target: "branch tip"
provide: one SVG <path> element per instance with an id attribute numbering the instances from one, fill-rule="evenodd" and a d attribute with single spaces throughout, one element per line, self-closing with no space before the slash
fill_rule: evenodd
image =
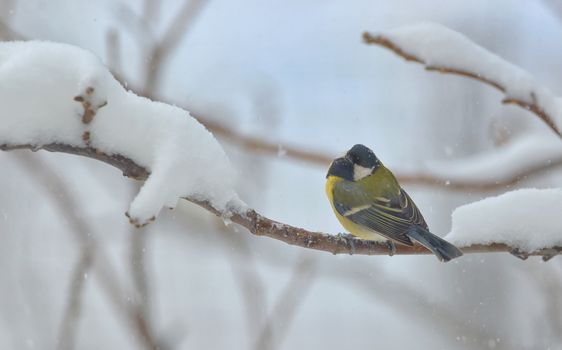
<path id="1" fill-rule="evenodd" d="M 428 64 L 423 58 L 408 52 L 406 48 L 401 47 L 390 39 L 381 34 L 374 36 L 367 32 L 363 32 L 363 41 L 367 44 L 381 46 L 390 50 L 408 61 L 413 61 L 422 64 L 427 71 L 436 71 L 440 73 L 458 75 L 476 80 L 491 86 L 499 90 L 505 94 L 509 87 L 488 77 L 481 73 L 469 70 L 453 68 L 450 66 L 436 66 Z M 533 113 L 549 126 L 549 128 L 562 138 L 562 134 L 552 117 L 545 110 L 540 104 L 537 98 L 535 90 L 530 93 L 530 102 L 517 98 L 506 96 L 502 101 L 503 104 L 515 104 Z"/>

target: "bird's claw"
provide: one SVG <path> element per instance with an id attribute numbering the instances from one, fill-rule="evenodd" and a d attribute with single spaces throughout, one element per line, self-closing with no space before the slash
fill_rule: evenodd
<path id="1" fill-rule="evenodd" d="M 339 238 L 337 239 L 347 240 L 349 236 L 350 236 L 352 235 L 345 233 L 341 233 L 341 232 L 339 233 L 335 236 Z"/>
<path id="2" fill-rule="evenodd" d="M 542 260 L 545 262 L 549 261 L 549 260 L 558 255 L 560 255 L 561 251 L 558 249 L 553 249 L 555 248 L 551 249 L 545 250 L 542 256 Z"/>
<path id="3" fill-rule="evenodd" d="M 354 241 L 355 237 L 353 235 L 345 233 L 338 233 L 337 235 L 338 239 L 344 240 L 349 246 L 350 248 L 350 255 L 354 255 L 356 251 L 356 249 Z"/>
<path id="4" fill-rule="evenodd" d="M 394 242 L 389 240 L 387 240 L 387 245 L 389 249 L 389 256 L 391 256 L 395 255 L 396 251 L 396 246 Z"/>

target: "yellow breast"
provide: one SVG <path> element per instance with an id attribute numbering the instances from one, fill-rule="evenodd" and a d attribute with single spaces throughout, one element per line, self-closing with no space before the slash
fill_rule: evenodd
<path id="1" fill-rule="evenodd" d="M 349 233 L 362 239 L 377 241 L 387 241 L 387 239 L 380 235 L 375 231 L 373 231 L 363 226 L 357 224 L 353 222 L 347 218 L 339 214 L 335 208 L 334 204 L 333 195 L 333 186 L 343 179 L 335 176 L 328 176 L 326 183 L 325 189 L 332 208 L 337 218 L 341 224 Z"/>

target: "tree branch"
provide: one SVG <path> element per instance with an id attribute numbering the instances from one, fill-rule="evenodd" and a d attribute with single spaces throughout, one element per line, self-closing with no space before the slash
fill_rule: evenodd
<path id="1" fill-rule="evenodd" d="M 210 202 L 196 198 L 183 198 L 186 200 L 198 205 L 219 217 L 227 219 L 244 227 L 251 233 L 258 236 L 266 236 L 295 246 L 338 254 L 383 255 L 410 255 L 431 254 L 427 249 L 419 245 L 410 246 L 397 245 L 394 252 L 384 243 L 360 239 L 346 234 L 333 235 L 319 232 L 309 231 L 272 220 L 263 216 L 251 208 L 237 209 L 227 212 L 221 212 L 214 208 Z M 53 152 L 61 152 L 89 157 L 109 164 L 121 170 L 124 175 L 139 180 L 144 180 L 149 176 L 149 172 L 126 157 L 117 154 L 109 155 L 91 147 L 77 147 L 60 144 L 51 144 L 40 147 L 29 145 L 5 145 L 0 145 L 0 150 L 29 149 L 36 151 L 42 149 Z M 465 253 L 479 253 L 508 252 L 524 259 L 531 255 L 542 256 L 545 261 L 562 252 L 562 247 L 556 247 L 540 249 L 534 252 L 526 253 L 519 252 L 516 247 L 511 247 L 505 244 L 495 243 L 488 245 L 473 245 L 465 247 L 458 247 Z"/>
<path id="2" fill-rule="evenodd" d="M 21 34 L 12 29 L 10 26 L 1 20 L 0 21 L 0 40 L 26 40 L 26 38 Z"/>
<path id="3" fill-rule="evenodd" d="M 479 191 L 483 192 L 503 189 L 507 186 L 513 186 L 522 180 L 532 176 L 542 174 L 552 169 L 562 166 L 562 157 L 540 164 L 531 164 L 526 168 L 520 169 L 504 179 L 479 179 L 469 180 L 447 176 L 441 176 L 437 173 L 415 172 L 394 172 L 401 184 L 417 186 L 433 187 L 451 191 Z M 239 147 L 255 153 L 278 157 L 281 153 L 283 157 L 292 160 L 320 166 L 327 168 L 331 162 L 336 156 L 314 151 L 309 151 L 297 146 L 290 146 L 268 141 L 262 138 L 243 134 L 230 127 L 214 121 L 204 113 L 190 113 L 209 130 L 215 135 Z M 172 103 L 187 110 L 191 109 L 176 102 Z M 153 96 L 149 97 L 155 100 L 163 100 Z"/>
<path id="4" fill-rule="evenodd" d="M 193 24 L 194 20 L 200 12 L 206 3 L 206 0 L 185 0 L 182 7 L 165 32 L 163 36 L 149 51 L 144 86 L 144 95 L 151 95 L 156 89 L 161 77 L 161 71 L 164 66 L 163 63 L 176 48 L 178 44 L 187 33 L 189 25 Z"/>
<path id="5" fill-rule="evenodd" d="M 293 270 L 292 276 L 281 293 L 278 297 L 267 319 L 263 324 L 259 335 L 255 344 L 254 349 L 259 350 L 273 350 L 280 347 L 282 341 L 286 338 L 286 334 L 297 312 L 300 305 L 304 302 L 309 291 L 316 278 L 316 272 L 317 262 L 308 256 L 304 255 L 299 258 Z"/>
<path id="6" fill-rule="evenodd" d="M 363 39 L 366 44 L 377 45 L 384 47 L 392 51 L 406 60 L 416 62 L 424 65 L 426 70 L 440 72 L 438 73 L 452 74 L 470 78 L 482 82 L 495 88 L 505 94 L 508 88 L 500 83 L 479 73 L 470 70 L 460 69 L 438 65 L 430 65 L 422 58 L 408 52 L 408 48 L 403 48 L 384 35 L 373 35 L 367 32 L 363 32 Z M 531 102 L 520 99 L 507 96 L 502 101 L 503 104 L 515 104 L 525 109 L 530 111 L 540 118 L 544 122 L 560 137 L 562 136 L 552 117 L 546 112 L 544 107 L 540 105 L 536 97 L 536 93 L 531 93 Z"/>
<path id="7" fill-rule="evenodd" d="M 316 151 L 310 151 L 298 146 L 294 146 L 268 141 L 260 137 L 250 136 L 237 131 L 233 128 L 214 121 L 204 113 L 195 112 L 191 114 L 214 134 L 241 148 L 256 153 L 278 157 L 281 153 L 283 158 L 324 167 L 328 166 L 335 156 Z M 500 181 L 494 180 L 486 181 L 482 179 L 468 181 L 461 179 L 455 179 L 450 176 L 442 177 L 437 174 L 421 173 L 405 173 L 395 172 L 396 176 L 402 184 L 417 186 L 435 187 L 447 190 L 466 191 L 492 191 L 515 185 L 523 179 L 540 174 L 557 167 L 562 166 L 562 158 L 540 165 L 534 165 Z M 181 13 L 175 18 L 176 24 L 172 24 L 166 33 L 171 33 L 171 27 L 179 28 L 185 31 L 186 24 L 182 21 L 197 14 L 201 6 L 200 1 L 196 1 L 192 4 L 185 3 Z M 365 40 L 370 44 L 377 44 L 389 48 L 406 59 L 425 64 L 419 58 L 406 53 L 386 39 L 372 36 L 368 33 L 364 33 Z M 7 40 L 29 40 L 15 32 L 6 24 L 0 21 L 0 32 L 4 30 L 8 33 Z M 118 37 L 114 37 L 114 33 L 109 33 L 108 38 L 110 55 L 112 63 L 119 58 L 115 47 Z M 166 100 L 154 94 L 153 88 L 135 89 L 133 86 L 132 90 L 139 94 L 154 100 Z M 167 54 L 173 51 L 179 39 L 174 37 L 174 41 L 170 39 L 164 40 Z M 65 152 L 65 145 L 54 144 L 42 147 L 46 150 L 61 152 Z M 504 91 L 502 87 L 495 83 L 478 76 L 469 76 L 484 82 Z M 86 154 L 89 150 L 84 150 L 82 154 L 67 152 L 102 160 L 103 154 L 91 155 Z M 147 178 L 146 174 L 123 173 L 125 176 L 136 178 Z M 118 162 L 125 161 L 117 156 L 103 160 L 112 165 L 112 162 Z M 174 101 L 173 103 L 189 111 L 193 109 Z M 150 65 L 158 67 L 161 65 L 161 59 L 156 62 L 152 61 Z M 112 72 L 121 83 L 125 80 L 117 73 Z M 160 68 L 153 68 L 148 67 L 147 71 L 155 70 L 159 74 Z M 442 73 L 454 73 L 451 71 L 443 71 L 439 69 Z M 125 167 L 136 172 L 134 167 Z M 118 164 L 114 164 L 119 168 Z"/>
<path id="8" fill-rule="evenodd" d="M 192 107 L 183 105 L 177 101 L 168 101 L 155 93 L 154 82 L 159 80 L 163 69 L 163 56 L 171 56 L 176 49 L 183 36 L 187 35 L 189 26 L 200 12 L 204 2 L 200 0 L 187 0 L 178 14 L 170 24 L 164 35 L 152 47 L 153 52 L 149 54 L 145 71 L 147 78 L 143 88 L 131 88 L 138 94 L 154 100 L 166 101 L 187 110 L 212 133 L 245 150 L 270 156 L 283 157 L 292 160 L 320 166 L 327 168 L 335 156 L 315 151 L 309 151 L 300 147 L 271 142 L 262 138 L 244 134 L 231 127 L 215 121 L 207 112 L 194 112 Z M 562 164 L 562 158 L 560 161 L 550 162 L 542 166 L 535 166 L 517 173 L 514 173 L 512 177 L 501 181 L 494 180 L 488 181 L 481 179 L 469 181 L 425 173 L 405 174 L 396 174 L 401 183 L 406 184 L 443 188 L 448 190 L 471 191 L 491 191 L 515 184 L 528 176 L 545 171 Z M 158 7 L 154 1 L 148 0 L 145 4 L 144 16 L 139 22 L 145 26 L 145 31 L 150 31 L 149 24 Z M 145 42 L 144 36 L 140 36 L 140 44 Z M 114 49 L 110 52 L 118 51 Z M 161 50 L 164 54 L 159 53 Z"/>
<path id="9" fill-rule="evenodd" d="M 148 349 L 156 349 L 159 345 L 146 330 L 147 326 L 144 319 L 140 318 L 134 304 L 123 302 L 122 297 L 131 293 L 122 291 L 120 279 L 100 243 L 96 240 L 95 235 L 87 234 L 95 231 L 88 222 L 84 220 L 78 215 L 73 215 L 74 209 L 79 207 L 77 202 L 59 177 L 44 163 L 40 163 L 37 159 L 33 161 L 27 157 L 17 157 L 17 161 L 27 171 L 36 178 L 38 183 L 45 185 L 50 189 L 49 193 L 53 198 L 54 202 L 69 224 L 72 232 L 80 242 L 82 246 L 79 259 L 71 275 L 70 288 L 68 300 L 61 323 L 58 344 L 61 349 L 71 349 L 75 347 L 76 333 L 78 329 L 83 295 L 85 287 L 84 275 L 93 268 L 94 263 L 98 265 L 94 275 L 98 277 L 100 285 L 116 308 L 125 318 L 128 324 L 133 330 L 138 332 L 142 347 Z M 56 144 L 51 151 L 64 152 L 59 150 L 70 147 Z M 29 147 L 16 147 L 12 149 L 25 148 Z M 1 144 L 0 149 L 5 149 Z M 65 152 L 73 154 L 80 153 Z"/>
<path id="10" fill-rule="evenodd" d="M 257 270 L 253 255 L 253 251 L 246 240 L 235 234 L 235 230 L 220 224 L 220 229 L 218 231 L 222 235 L 218 238 L 224 250 L 224 254 L 229 258 L 232 272 L 235 281 L 238 285 L 240 293 L 241 301 L 245 308 L 244 315 L 246 319 L 246 326 L 248 335 L 248 339 L 253 339 L 256 331 L 255 326 L 263 324 L 267 305 L 266 298 L 266 287 L 260 275 Z"/>
<path id="11" fill-rule="evenodd" d="M 480 191 L 484 192 L 497 190 L 515 186 L 521 181 L 533 176 L 543 174 L 550 170 L 558 168 L 562 166 L 562 159 L 558 159 L 542 164 L 532 165 L 525 169 L 513 174 L 508 178 L 500 180 L 493 179 L 488 181 L 480 181 L 480 179 L 470 181 L 466 180 L 454 179 L 440 176 L 436 174 L 415 173 L 409 174 L 403 173 L 397 174 L 400 184 L 431 187 L 435 187 L 453 190 L 470 192 L 473 191 Z"/>

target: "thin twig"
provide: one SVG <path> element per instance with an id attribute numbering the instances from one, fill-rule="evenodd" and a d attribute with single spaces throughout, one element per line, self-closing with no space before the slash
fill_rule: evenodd
<path id="1" fill-rule="evenodd" d="M 449 341 L 455 341 L 451 335 L 461 334 L 466 338 L 476 342 L 476 346 L 487 346 L 489 340 L 496 338 L 493 327 L 482 327 L 477 323 L 475 324 L 468 322 L 465 314 L 459 314 L 457 305 L 449 306 L 437 301 L 432 300 L 428 295 L 406 283 L 398 278 L 394 278 L 382 269 L 373 265 L 368 267 L 368 271 L 360 270 L 355 266 L 347 268 L 343 266 L 324 270 L 325 275 L 331 275 L 339 279 L 341 283 L 353 285 L 358 288 L 354 289 L 361 292 L 378 303 L 383 303 L 390 307 L 394 307 L 397 313 L 404 314 L 412 323 L 429 324 L 435 329 L 439 329 L 438 335 L 449 335 Z M 500 350 L 514 348 L 509 346 L 509 339 L 496 345 L 495 349 Z M 441 342 L 446 340 L 442 338 Z"/>
<path id="2" fill-rule="evenodd" d="M 0 21 L 0 40 L 27 40 L 26 37 L 18 32 L 11 28 L 12 27 L 1 20 Z"/>
<path id="3" fill-rule="evenodd" d="M 240 291 L 240 295 L 245 307 L 245 312 L 246 324 L 248 335 L 248 339 L 254 339 L 256 325 L 261 325 L 265 316 L 266 302 L 265 294 L 266 296 L 265 286 L 253 262 L 253 254 L 246 240 L 233 232 L 234 230 L 221 224 L 218 231 L 222 234 L 220 238 L 226 254 L 230 261 L 230 265 L 234 276 L 235 281 L 238 285 Z"/>
<path id="4" fill-rule="evenodd" d="M 492 326 L 483 328 L 479 322 L 473 318 L 471 322 L 467 322 L 466 314 L 460 311 L 462 304 L 467 302 L 464 298 L 461 302 L 453 297 L 451 306 L 448 301 L 441 300 L 435 295 L 429 296 L 424 288 L 415 283 L 416 279 L 423 278 L 428 272 L 432 271 L 430 266 L 417 265 L 411 268 L 409 278 L 401 274 L 395 274 L 393 269 L 386 270 L 382 264 L 375 264 L 361 263 L 352 258 L 331 260 L 331 258 L 318 260 L 318 273 L 324 281 L 328 281 L 332 284 L 349 287 L 350 292 L 358 298 L 360 293 L 371 299 L 375 304 L 388 306 L 396 313 L 415 324 L 430 325 L 431 329 L 439 331 L 433 336 L 439 336 L 442 341 L 455 339 L 457 335 L 462 335 L 469 339 L 480 341 L 487 347 L 488 340 L 497 338 L 497 330 Z M 270 264 L 274 268 L 286 268 L 286 253 L 277 249 L 271 249 L 261 255 L 262 263 Z M 497 344 L 497 350 L 513 348 L 508 338 Z M 448 266 L 453 274 L 465 269 L 463 263 L 455 266 Z M 449 281 L 445 275 L 440 275 L 440 280 Z M 449 285 L 449 292 L 453 294 L 453 285 Z M 375 314 L 372 323 L 378 320 Z M 378 330 L 384 333 L 384 326 Z M 463 286 L 454 284 L 457 289 Z M 363 335 L 369 338 L 369 333 Z"/>
<path id="5" fill-rule="evenodd" d="M 149 24 L 158 19 L 161 11 L 161 5 L 159 0 L 144 0 L 142 15 L 142 19 L 145 25 L 145 26 L 149 26 Z"/>
<path id="6" fill-rule="evenodd" d="M 522 169 L 501 180 L 490 179 L 492 180 L 479 179 L 475 180 L 459 179 L 449 176 L 442 176 L 438 174 L 419 172 L 414 173 L 400 172 L 394 172 L 401 184 L 415 186 L 433 187 L 451 191 L 462 191 L 481 192 L 494 191 L 516 185 L 522 180 L 545 173 L 562 165 L 562 158 L 547 162 Z M 237 131 L 235 129 L 214 121 L 203 113 L 193 112 L 193 116 L 215 135 L 226 141 L 251 152 L 320 166 L 327 168 L 335 156 L 316 151 L 309 151 L 297 146 L 292 146 L 268 141 L 260 137 L 250 136 Z M 186 105 L 182 108 L 189 109 Z M 173 103 L 180 106 L 181 104 Z"/>
<path id="7" fill-rule="evenodd" d="M 275 221 L 261 215 L 251 208 L 242 209 L 236 208 L 227 212 L 222 212 L 218 210 L 208 201 L 195 198 L 183 198 L 196 204 L 220 217 L 227 217 L 232 221 L 246 228 L 250 233 L 260 236 L 265 236 L 282 241 L 288 244 L 305 248 L 329 252 L 333 254 L 389 255 L 409 255 L 432 254 L 421 245 L 408 246 L 398 245 L 394 251 L 386 244 L 378 242 L 360 239 L 346 235 L 334 235 L 318 232 L 312 232 Z M 149 176 L 149 172 L 126 157 L 117 154 L 108 155 L 91 147 L 80 147 L 58 144 L 51 144 L 40 147 L 31 145 L 0 145 L 0 150 L 25 149 L 36 150 L 41 149 L 85 156 L 105 162 L 116 167 L 122 171 L 124 175 L 140 180 L 144 180 Z M 487 245 L 473 245 L 465 247 L 459 247 L 465 254 L 470 253 L 517 252 L 517 248 L 500 243 L 494 243 Z M 541 256 L 546 260 L 561 253 L 562 247 L 543 248 L 527 253 L 516 253 L 522 258 L 533 255 Z"/>
<path id="8" fill-rule="evenodd" d="M 117 275 L 106 263 L 98 267 L 95 272 L 102 290 L 104 290 L 113 307 L 118 311 L 117 314 L 122 315 L 128 326 L 140 337 L 139 342 L 143 349 L 150 350 L 154 350 L 159 349 L 159 345 L 148 330 L 145 320 L 141 316 L 139 312 L 136 303 L 129 303 L 126 299 L 126 295 L 133 295 L 129 292 L 124 292 L 120 283 L 121 279 Z M 102 260 L 99 256 L 97 260 Z"/>
<path id="9" fill-rule="evenodd" d="M 273 350 L 281 345 L 281 342 L 291 323 L 301 303 L 305 300 L 306 294 L 314 281 L 314 274 L 316 270 L 316 264 L 314 260 L 304 255 L 299 258 L 294 268 L 293 273 L 291 278 L 278 298 L 268 318 L 264 324 L 254 347 L 257 350 Z"/>
<path id="10" fill-rule="evenodd" d="M 182 39 L 189 31 L 189 26 L 194 24 L 196 18 L 199 14 L 203 7 L 208 1 L 206 0 L 185 0 L 181 9 L 168 28 L 160 41 L 159 45 L 163 54 L 167 55 L 173 52 Z"/>
<path id="11" fill-rule="evenodd" d="M 140 312 L 144 315 L 143 318 L 148 318 L 149 311 L 148 302 L 149 293 L 148 288 L 148 284 L 146 270 L 146 262 L 145 258 L 147 233 L 147 228 L 135 229 L 136 232 L 131 232 L 131 241 L 130 239 L 131 247 L 131 269 L 136 291 L 138 292 L 140 298 L 139 303 Z"/>
<path id="12" fill-rule="evenodd" d="M 51 171 L 49 166 L 38 159 L 32 159 L 26 154 L 20 154 L 12 159 L 16 162 L 40 183 L 45 184 L 53 198 L 54 202 L 60 207 L 60 211 L 65 215 L 71 230 L 75 237 L 81 244 L 80 256 L 71 274 L 68 288 L 68 301 L 61 322 L 59 329 L 58 344 L 61 349 L 71 349 L 75 348 L 76 333 L 78 329 L 84 290 L 84 277 L 92 265 L 94 260 L 93 239 L 91 235 L 92 229 L 88 223 L 77 215 L 71 214 L 79 207 L 74 199 L 55 172 Z"/>
<path id="13" fill-rule="evenodd" d="M 320 166 L 327 167 L 336 156 L 327 154 L 317 151 L 309 151 L 300 146 L 294 146 L 266 140 L 262 137 L 251 136 L 240 132 L 231 127 L 215 121 L 207 113 L 196 111 L 178 101 L 168 101 L 164 98 L 155 94 L 154 82 L 158 80 L 161 73 L 162 61 L 157 53 L 150 61 L 146 68 L 146 76 L 153 76 L 146 79 L 144 88 L 129 86 L 136 93 L 154 100 L 158 100 L 174 104 L 190 111 L 193 116 L 215 135 L 239 147 L 252 152 Z M 550 162 L 522 169 L 501 180 L 490 180 L 480 179 L 474 180 L 456 179 L 449 176 L 443 177 L 436 174 L 419 172 L 413 173 L 395 173 L 401 183 L 407 185 L 431 187 L 435 187 L 451 191 L 478 191 L 482 192 L 493 191 L 515 185 L 523 179 L 544 173 L 562 165 L 562 159 L 557 159 Z M 371 44 L 380 41 L 380 45 L 390 48 L 405 59 L 424 64 L 422 60 L 403 51 L 385 38 L 373 37 L 365 33 L 366 41 Z M 458 74 L 476 79 L 503 91 L 505 90 L 500 85 L 480 75 L 454 70 L 449 70 L 441 68 L 428 67 L 428 70 L 437 70 L 441 72 Z M 155 44 L 155 48 L 162 47 L 167 55 L 171 55 L 176 48 L 181 36 L 176 35 L 174 40 L 164 38 L 160 42 Z M 503 103 L 514 103 L 519 104 L 519 100 L 507 99 Z M 177 22 L 182 18 L 186 18 L 186 12 L 175 17 Z M 194 5 L 187 1 L 184 6 L 184 10 Z M 179 23 L 170 25 L 175 28 L 181 27 Z M 123 78 L 117 75 L 117 79 L 123 82 Z M 198 12 L 190 12 L 192 16 Z M 532 111 L 538 108 L 532 107 Z"/>
<path id="14" fill-rule="evenodd" d="M 207 118 L 202 114 L 195 112 L 193 114 L 195 118 L 216 135 L 244 149 L 257 153 L 295 160 L 326 167 L 330 164 L 332 160 L 337 157 L 319 152 L 305 150 L 301 147 L 292 146 L 268 141 L 260 137 L 256 137 L 244 134 L 237 131 L 218 122 L 215 122 Z"/>
<path id="15" fill-rule="evenodd" d="M 481 74 L 467 70 L 460 69 L 444 66 L 436 66 L 430 65 L 423 59 L 413 54 L 408 52 L 406 48 L 401 47 L 388 38 L 383 35 L 375 35 L 365 32 L 363 35 L 363 39 L 366 44 L 378 45 L 386 48 L 392 51 L 406 60 L 416 62 L 425 66 L 426 70 L 440 72 L 438 73 L 452 74 L 470 78 L 481 82 L 491 86 L 504 93 L 507 91 L 507 87 Z M 505 97 L 502 101 L 503 104 L 515 104 L 533 113 L 549 126 L 558 136 L 562 137 L 562 135 L 552 118 L 538 102 L 536 98 L 532 98 L 531 102 L 526 101 L 516 98 Z"/>
<path id="16" fill-rule="evenodd" d="M 160 80 L 166 59 L 174 52 L 183 37 L 188 33 L 190 24 L 192 25 L 206 0 L 185 0 L 181 9 L 177 15 L 170 23 L 163 36 L 151 46 L 147 56 L 144 74 L 143 95 L 148 96 L 154 93 Z M 146 255 L 147 245 L 147 237 L 145 229 L 132 234 L 131 243 L 131 269 L 133 278 L 139 297 L 135 316 L 146 338 L 153 339 L 154 330 L 151 326 L 150 290 L 148 280 Z M 143 27 L 145 32 L 151 32 L 151 24 L 158 15 L 161 5 L 157 0 L 145 0 L 144 5 L 143 15 L 139 22 Z M 144 37 L 139 36 L 139 46 L 147 45 Z M 114 43 L 114 53 L 119 51 L 119 43 Z M 157 344 L 162 348 L 165 344 Z"/>
<path id="17" fill-rule="evenodd" d="M 82 247 L 77 265 L 71 276 L 69 295 L 69 301 L 65 309 L 61 323 L 58 341 L 66 348 L 70 349 L 74 348 L 75 335 L 67 332 L 76 332 L 78 328 L 78 322 L 81 311 L 81 300 L 84 288 L 82 284 L 76 283 L 75 276 L 84 277 L 96 262 L 97 268 L 95 273 L 103 290 L 107 291 L 106 295 L 125 318 L 127 322 L 141 337 L 141 344 L 147 349 L 156 349 L 157 345 L 149 333 L 145 332 L 146 326 L 143 319 L 138 319 L 137 314 L 133 307 L 126 303 L 123 296 L 130 293 L 124 293 L 115 269 L 111 266 L 110 261 L 105 255 L 104 251 L 93 235 L 94 229 L 84 220 L 77 215 L 72 214 L 80 205 L 74 198 L 58 175 L 45 163 L 41 162 L 37 159 L 32 159 L 26 155 L 22 154 L 14 159 L 31 175 L 35 177 L 38 182 L 44 184 L 46 188 L 49 188 L 55 204 L 66 218 L 70 226 L 70 230 L 81 244 Z"/>
<path id="18" fill-rule="evenodd" d="M 135 230 L 135 232 L 131 232 L 131 270 L 134 283 L 138 298 L 135 304 L 134 318 L 140 331 L 144 338 L 150 341 L 150 348 L 163 350 L 164 345 L 157 341 L 154 335 L 154 330 L 152 326 L 150 307 L 150 291 L 148 282 L 146 257 L 147 235 L 147 228 L 140 228 L 139 230 L 132 228 L 131 231 Z"/>
<path id="19" fill-rule="evenodd" d="M 70 288 L 67 305 L 61 322 L 58 340 L 58 350 L 69 349 L 74 349 L 75 347 L 78 330 L 79 320 L 81 315 L 82 303 L 85 287 L 87 272 L 92 265 L 94 257 L 90 249 L 83 249 L 71 275 L 70 280 Z"/>
<path id="20" fill-rule="evenodd" d="M 110 28 L 106 33 L 106 65 L 111 68 L 112 73 L 116 78 L 117 80 L 122 81 L 122 62 L 123 62 L 122 58 L 121 41 L 119 32 L 113 28 Z"/>
<path id="21" fill-rule="evenodd" d="M 193 112 L 192 115 L 208 129 L 216 135 L 237 146 L 249 151 L 266 155 L 320 166 L 327 167 L 336 156 L 316 151 L 309 151 L 300 146 L 287 145 L 280 142 L 271 142 L 259 137 L 247 135 L 237 131 L 233 128 L 214 121 L 204 113 Z M 462 179 L 456 179 L 449 177 L 443 178 L 436 174 L 417 173 L 413 174 L 403 173 L 395 173 L 400 182 L 406 185 L 435 187 L 447 190 L 464 191 L 493 191 L 515 185 L 523 179 L 533 176 L 542 174 L 554 168 L 562 166 L 562 158 L 548 163 L 527 168 L 520 171 L 501 181 L 494 180 L 486 181 L 482 179 L 475 181 L 470 181 Z M 116 48 L 118 37 L 112 32 L 108 32 L 108 60 L 118 62 L 120 55 Z M 0 33 L 4 30 L 10 35 L 6 39 L 28 40 L 26 38 L 14 31 L 7 25 L 0 21 Z M 143 96 L 156 100 L 163 100 L 154 94 L 153 88 L 136 89 L 132 86 L 132 90 Z M 418 59 L 401 51 L 394 51 L 403 57 L 421 63 L 423 63 Z M 118 69 L 112 73 L 121 83 L 125 82 Z M 147 67 L 148 71 L 161 64 L 161 60 L 157 62 L 152 61 L 151 65 Z M 159 67 L 150 74 L 155 74 L 155 78 L 147 79 L 147 82 L 158 77 L 161 71 Z M 485 80 L 478 76 L 474 78 L 498 88 L 493 82 Z M 175 47 L 168 46 L 166 55 L 170 55 Z M 169 40 L 170 43 L 178 43 L 177 39 Z M 178 15 L 176 19 L 186 17 Z M 187 110 L 191 110 L 187 106 L 183 106 Z M 186 2 L 184 9 L 189 7 Z M 181 102 L 175 105 L 182 106 Z"/>
<path id="22" fill-rule="evenodd" d="M 536 286 L 541 287 L 540 291 L 543 295 L 542 299 L 545 306 L 542 318 L 542 324 L 536 324 L 544 332 L 542 335 L 545 339 L 554 340 L 554 343 L 562 344 L 562 315 L 561 311 L 562 301 L 562 285 L 559 277 L 559 273 L 558 269 L 543 270 L 539 271 L 538 267 L 534 266 L 531 270 L 527 272 L 526 278 L 533 281 Z"/>
<path id="23" fill-rule="evenodd" d="M 470 180 L 460 180 L 449 177 L 441 177 L 435 174 L 423 174 L 425 173 L 410 174 L 402 173 L 397 175 L 401 184 L 406 185 L 436 187 L 453 190 L 471 192 L 476 191 L 485 192 L 514 187 L 520 182 L 534 176 L 547 173 L 548 171 L 556 169 L 562 166 L 562 158 L 558 158 L 541 164 L 532 165 L 518 172 L 511 174 L 511 176 L 501 180 L 495 180 L 483 181 L 480 179 L 472 181 Z"/>
<path id="24" fill-rule="evenodd" d="M 145 81 L 143 85 L 143 96 L 152 95 L 156 89 L 161 77 L 161 72 L 165 62 L 177 47 L 182 38 L 188 33 L 189 26 L 195 22 L 195 19 L 200 12 L 207 0 L 185 0 L 183 6 L 169 26 L 160 40 L 154 44 L 149 52 L 148 57 L 146 71 Z"/>

